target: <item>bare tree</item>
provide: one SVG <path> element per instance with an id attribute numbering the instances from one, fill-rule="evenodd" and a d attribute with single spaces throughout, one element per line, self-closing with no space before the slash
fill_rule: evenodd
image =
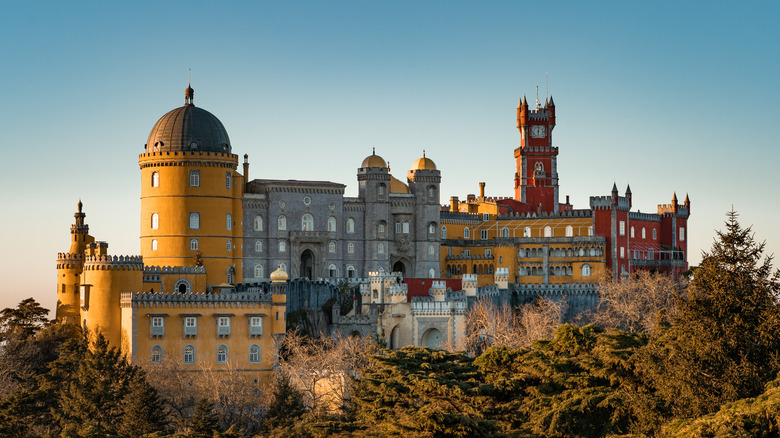
<path id="1" fill-rule="evenodd" d="M 322 336 L 316 339 L 304 335 L 297 331 L 287 332 L 280 347 L 279 372 L 285 373 L 304 396 L 304 401 L 311 412 L 332 414 L 339 412 L 349 399 L 348 382 L 349 376 L 354 375 L 364 364 L 368 355 L 375 351 L 376 347 L 371 337 L 343 336 Z"/>
<path id="2" fill-rule="evenodd" d="M 515 309 L 508 305 L 497 306 L 491 299 L 480 299 L 467 311 L 466 320 L 465 336 L 454 345 L 447 345 L 446 348 L 452 350 L 464 350 L 472 354 L 479 354 L 486 349 L 493 346 L 504 346 L 510 348 L 520 348 L 528 346 L 536 340 L 552 337 L 556 329 L 561 323 L 565 310 L 564 305 L 558 301 L 537 297 L 534 301 Z"/>
<path id="3" fill-rule="evenodd" d="M 674 280 L 668 275 L 640 270 L 628 278 L 608 281 L 599 285 L 599 303 L 596 309 L 583 315 L 583 322 L 591 322 L 605 327 L 616 328 L 632 332 L 639 332 L 650 333 L 655 325 L 657 316 L 662 311 L 669 313 L 675 312 L 675 299 L 684 292 L 684 285 Z"/>

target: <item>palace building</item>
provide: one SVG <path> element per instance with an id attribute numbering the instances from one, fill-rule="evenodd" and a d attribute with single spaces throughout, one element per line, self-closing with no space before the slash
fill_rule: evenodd
<path id="1" fill-rule="evenodd" d="M 621 197 L 614 185 L 610 195 L 591 197 L 589 208 L 579 209 L 559 200 L 558 149 L 551 140 L 556 118 L 553 98 L 531 110 L 524 97 L 516 113 L 521 144 L 515 151 L 514 198 L 486 197 L 484 183 L 480 184 L 479 196 L 451 197 L 449 206 L 440 206 L 441 171 L 425 153 L 411 164 L 404 182 L 393 175 L 387 162 L 374 151 L 357 167 L 358 197 L 344 197 L 345 184 L 327 181 L 249 179 L 249 156 L 244 154 L 242 173 L 225 127 L 215 116 L 194 104 L 194 90 L 187 86 L 184 105 L 163 115 L 152 129 L 138 161 L 141 172 L 141 255 L 111 256 L 106 243 L 91 237 L 81 202 L 77 206 L 69 251 L 58 255 L 57 319 L 78 324 L 92 332 L 100 331 L 134 361 L 174 360 L 185 368 L 228 367 L 260 375 L 271 372 L 275 359 L 274 340 L 286 332 L 287 313 L 322 304 L 329 296 L 316 297 L 316 283 L 343 281 L 357 288 L 360 301 L 348 315 L 332 314 L 331 330 L 383 336 L 389 346 L 453 344 L 464 330 L 466 310 L 478 299 L 489 298 L 501 303 L 523 303 L 539 295 L 570 301 L 571 314 L 596 304 L 595 282 L 609 272 L 616 277 L 642 268 L 678 275 L 687 268 L 686 231 L 691 202 L 662 204 L 654 214 L 633 212 L 630 188 Z"/>

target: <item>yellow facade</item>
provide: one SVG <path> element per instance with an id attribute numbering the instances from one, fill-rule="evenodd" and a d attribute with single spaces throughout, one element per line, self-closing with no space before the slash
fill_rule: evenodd
<path id="1" fill-rule="evenodd" d="M 593 235 L 593 218 L 585 211 L 538 217 L 502 217 L 489 214 L 453 215 L 441 219 L 443 245 L 441 253 L 442 272 L 446 278 L 459 278 L 464 274 L 476 274 L 479 286 L 493 284 L 495 269 L 508 268 L 510 282 L 540 284 L 592 283 L 606 271 L 606 260 L 604 250 L 604 239 Z"/>
<path id="2" fill-rule="evenodd" d="M 242 278 L 242 222 L 243 214 L 242 199 L 244 183 L 243 176 L 236 172 L 239 157 L 235 154 L 197 151 L 172 151 L 140 154 L 139 161 L 142 175 L 141 204 L 141 253 L 147 266 L 192 266 L 198 253 L 207 274 L 206 282 L 210 285 L 229 283 Z"/>

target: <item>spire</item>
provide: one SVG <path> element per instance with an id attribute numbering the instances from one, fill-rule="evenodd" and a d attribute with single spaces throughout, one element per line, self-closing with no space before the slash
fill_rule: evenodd
<path id="1" fill-rule="evenodd" d="M 525 95 L 524 94 L 522 101 L 522 106 L 525 108 L 529 107 L 528 106 L 527 100 Z"/>
<path id="2" fill-rule="evenodd" d="M 423 148 L 423 158 L 425 159 L 426 158 L 425 151 Z"/>
<path id="3" fill-rule="evenodd" d="M 629 185 L 628 183 L 627 188 L 625 193 L 627 196 L 632 194 L 630 187 L 630 183 Z"/>
<path id="4" fill-rule="evenodd" d="M 82 213 L 83 204 L 80 198 L 79 201 L 77 205 L 78 211 L 78 213 Z"/>
<path id="5" fill-rule="evenodd" d="M 372 155 L 376 155 L 375 152 L 375 147 L 372 147 Z"/>
<path id="6" fill-rule="evenodd" d="M 554 107 L 555 106 L 552 95 L 550 95 L 549 100 L 549 105 L 550 107 Z"/>
<path id="7" fill-rule="evenodd" d="M 618 189 L 617 188 L 616 183 L 613 182 L 613 186 L 612 191 L 613 194 L 617 194 L 618 193 Z"/>
<path id="8" fill-rule="evenodd" d="M 672 200 L 672 204 L 675 205 L 677 204 L 678 200 L 676 194 L 676 192 L 674 192 Z"/>
<path id="9" fill-rule="evenodd" d="M 690 202 L 688 194 L 686 192 L 686 195 L 684 203 L 687 206 L 691 205 L 690 204 Z"/>

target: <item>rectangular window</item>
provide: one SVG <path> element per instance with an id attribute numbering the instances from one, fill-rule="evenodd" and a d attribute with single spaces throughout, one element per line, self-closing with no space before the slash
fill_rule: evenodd
<path id="1" fill-rule="evenodd" d="M 189 336 L 197 336 L 197 321 L 196 317 L 185 317 L 184 322 L 184 335 Z"/>
<path id="2" fill-rule="evenodd" d="M 625 234 L 625 221 L 620 221 L 619 224 L 619 235 L 624 236 Z"/>
<path id="3" fill-rule="evenodd" d="M 226 244 L 226 249 L 227 251 L 231 251 L 232 249 L 232 243 L 231 239 L 227 239 Z"/>
<path id="4" fill-rule="evenodd" d="M 396 234 L 400 234 L 402 231 L 402 226 L 400 222 L 396 222 L 395 226 L 395 230 Z"/>
<path id="5" fill-rule="evenodd" d="M 230 318 L 228 317 L 218 317 L 218 336 L 229 336 L 230 334 Z"/>
<path id="6" fill-rule="evenodd" d="M 230 189 L 231 188 L 231 184 L 232 176 L 230 171 L 226 172 L 226 189 Z"/>
<path id="7" fill-rule="evenodd" d="M 481 230 L 481 239 L 483 240 L 487 240 L 488 238 L 488 230 Z"/>
<path id="8" fill-rule="evenodd" d="M 226 230 L 232 230 L 232 214 L 230 213 L 226 213 Z"/>
<path id="9" fill-rule="evenodd" d="M 200 185 L 200 174 L 199 170 L 190 170 L 189 176 L 190 178 L 189 183 L 190 187 L 199 187 Z"/>
<path id="10" fill-rule="evenodd" d="M 490 217 L 491 216 L 487 213 L 483 213 L 482 218 L 483 221 L 489 221 Z"/>
<path id="11" fill-rule="evenodd" d="M 151 336 L 164 336 L 164 323 L 162 317 L 151 317 Z"/>
<path id="12" fill-rule="evenodd" d="M 403 225 L 403 232 L 404 234 L 408 234 L 409 232 L 409 224 L 408 222 L 404 222 Z"/>
<path id="13" fill-rule="evenodd" d="M 463 255 L 467 257 L 471 256 L 470 255 L 470 250 L 467 249 L 463 251 Z"/>
<path id="14" fill-rule="evenodd" d="M 620 247 L 620 258 L 625 258 L 625 249 L 624 247 Z"/>
<path id="15" fill-rule="evenodd" d="M 679 241 L 684 241 L 685 239 L 685 229 L 683 228 L 679 228 Z"/>
<path id="16" fill-rule="evenodd" d="M 255 335 L 259 336 L 262 335 L 262 321 L 261 317 L 253 316 L 254 317 L 250 317 L 250 335 Z"/>
<path id="17" fill-rule="evenodd" d="M 486 250 L 485 248 L 485 256 L 487 257 L 491 257 L 492 255 L 491 249 L 487 248 Z"/>

